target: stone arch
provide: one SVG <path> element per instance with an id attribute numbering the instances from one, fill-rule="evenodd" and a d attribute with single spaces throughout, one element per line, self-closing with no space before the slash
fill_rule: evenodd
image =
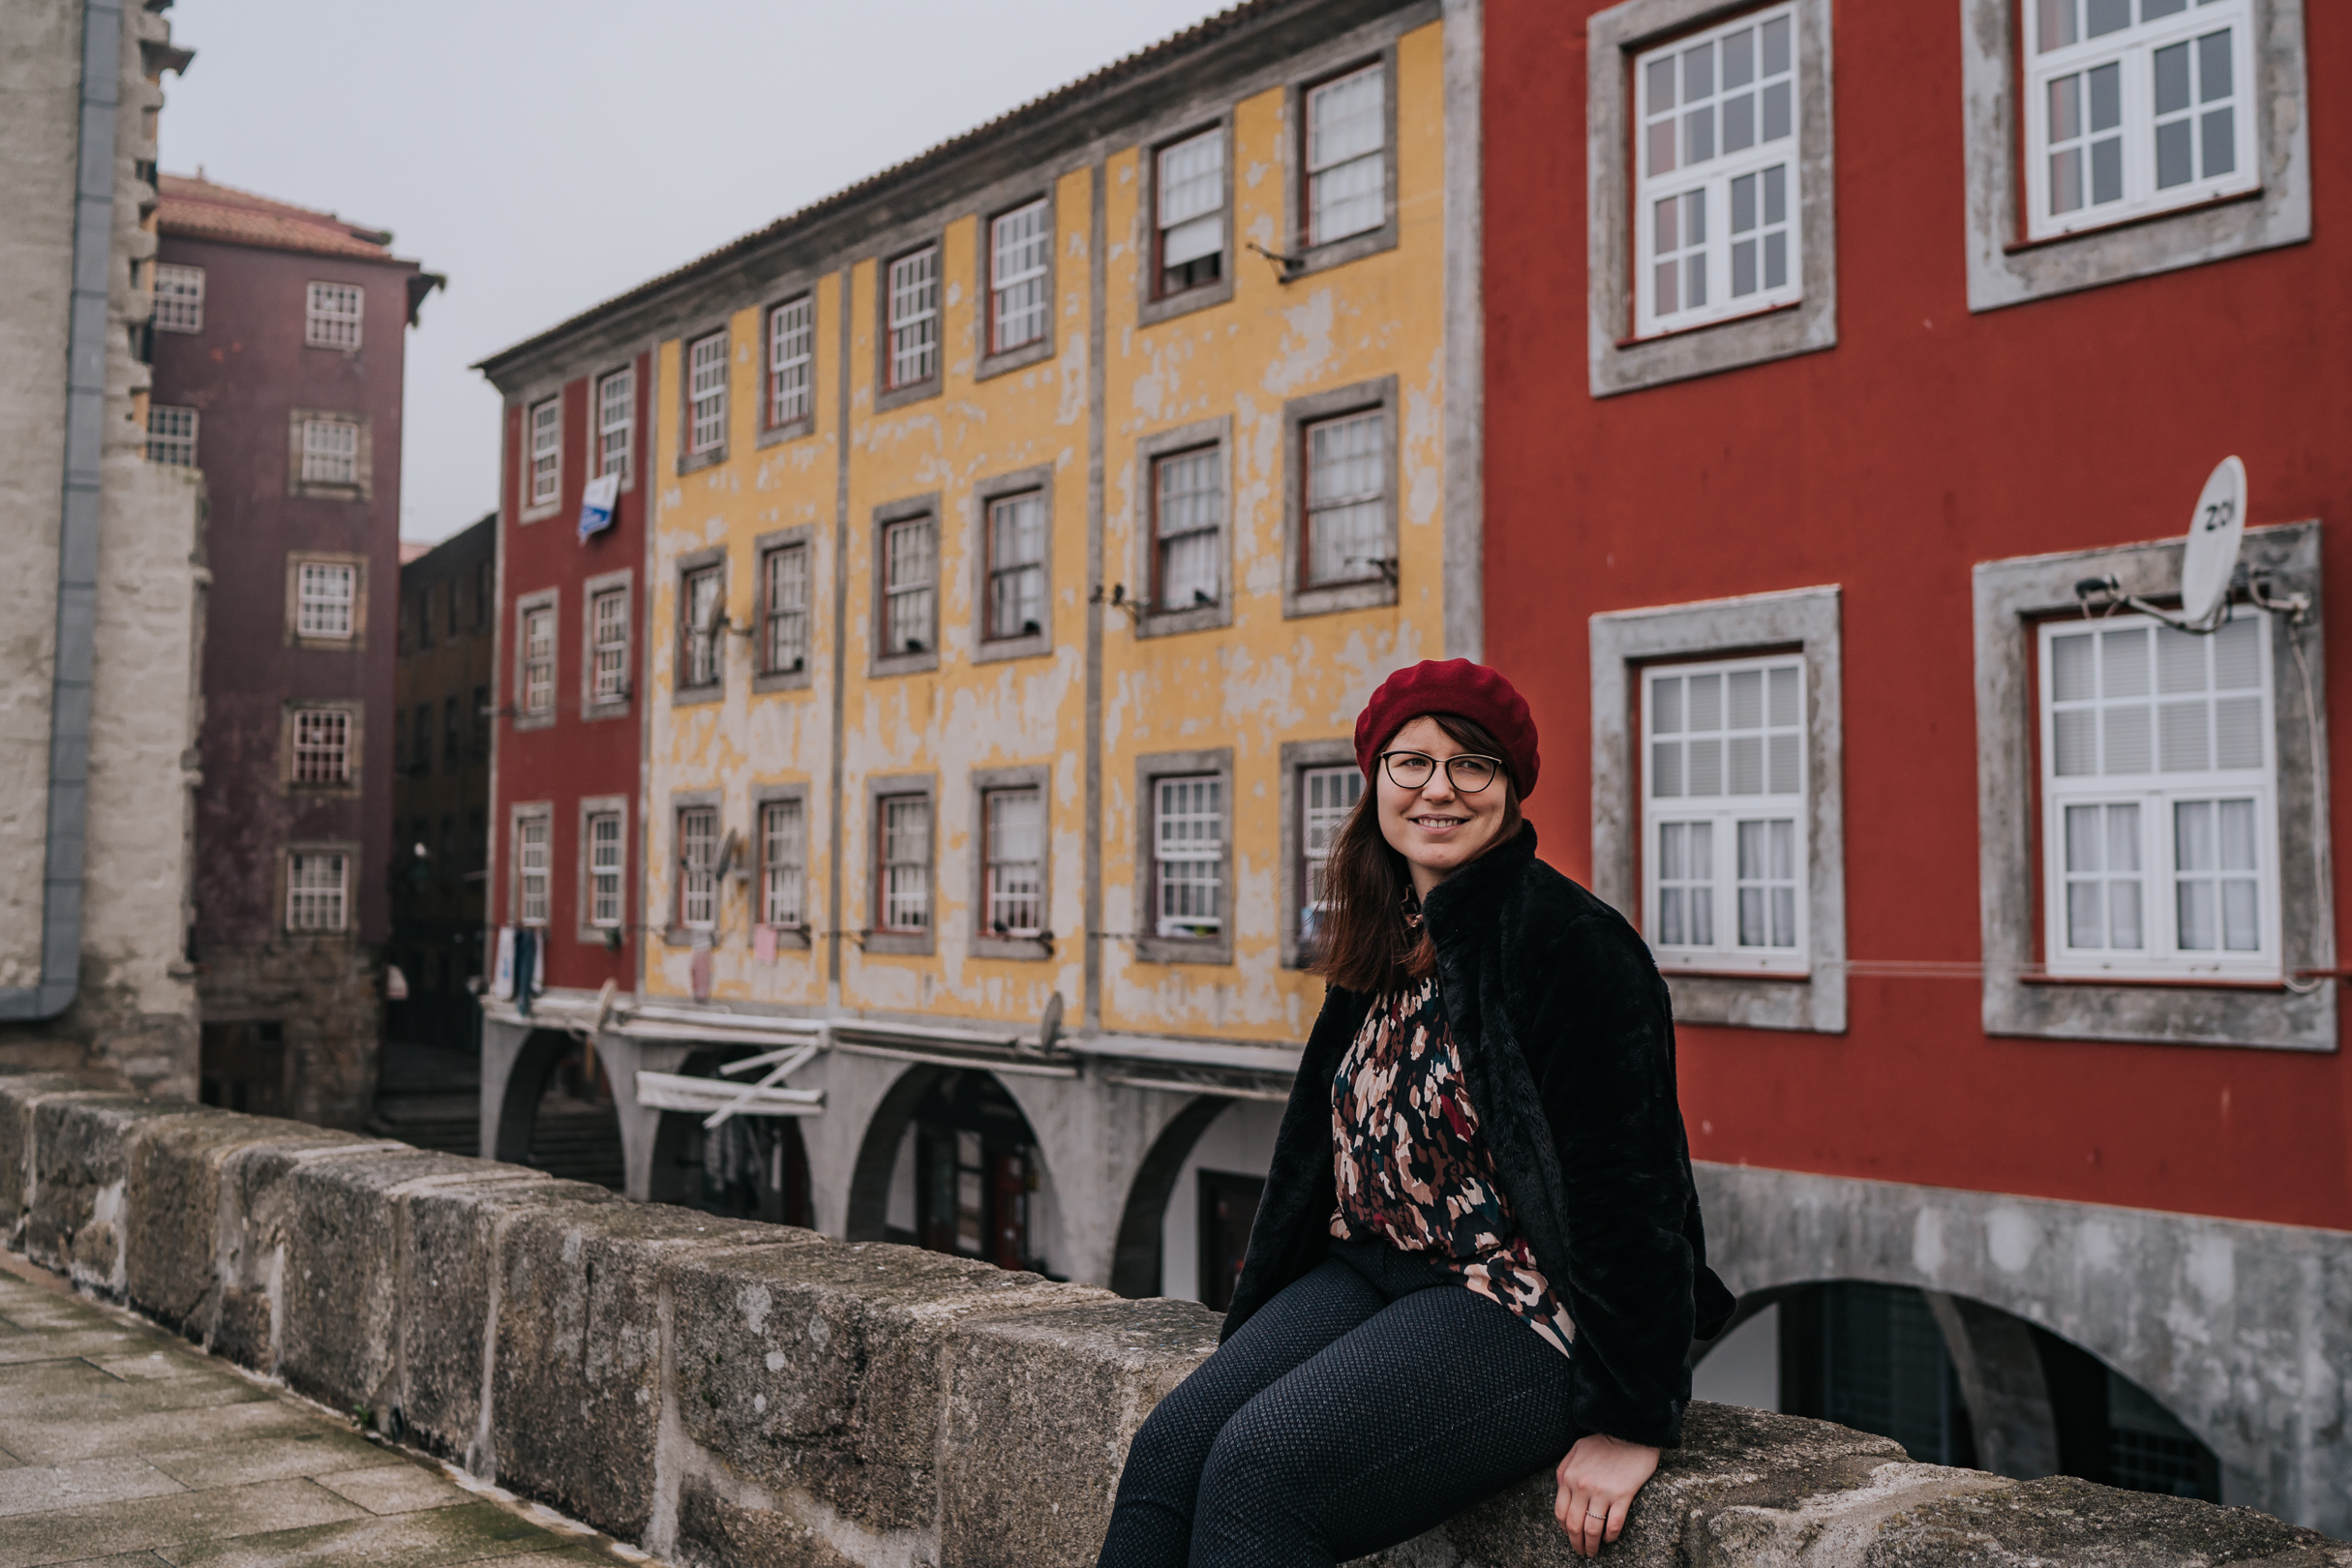
<path id="1" fill-rule="evenodd" d="M 1176 1181 L 1188 1157 L 1207 1130 L 1233 1101 L 1224 1095 L 1201 1095 L 1189 1101 L 1156 1137 L 1131 1182 L 1121 1213 L 1109 1288 L 1131 1299 L 1161 1294 L 1162 1222 Z"/>
<path id="2" fill-rule="evenodd" d="M 531 1030 L 520 1042 L 500 1093 L 492 1147 L 483 1151 L 489 1158 L 511 1163 L 528 1163 L 538 1106 L 559 1064 L 581 1043 L 573 1035 L 561 1030 L 540 1028 Z"/>
<path id="3" fill-rule="evenodd" d="M 852 1171 L 845 1228 L 849 1241 L 888 1240 L 890 1193 L 899 1148 L 927 1101 L 947 1127 L 980 1133 L 999 1153 L 1006 1152 L 1004 1138 L 1015 1131 L 997 1118 L 1004 1114 L 1019 1118 L 1016 1140 L 1034 1179 L 1033 1197 L 1024 1203 L 1025 1245 L 1018 1256 L 1041 1261 L 1051 1257 L 1054 1229 L 1040 1217 L 1052 1213 L 1060 1224 L 1053 1166 L 1040 1132 L 1040 1106 L 1016 1091 L 1022 1084 L 979 1065 L 969 1067 L 922 1063 L 912 1065 L 889 1086 L 866 1124 Z M 997 1197 L 983 1199 L 988 1214 L 999 1214 Z M 983 1163 L 992 1174 L 997 1168 L 993 1154 Z M 954 1119 L 960 1116 L 976 1116 L 979 1125 Z"/>
<path id="4" fill-rule="evenodd" d="M 886 1240 L 890 1188 L 898 1150 L 917 1106 L 931 1087 L 950 1070 L 926 1064 L 912 1065 L 893 1081 L 870 1116 L 852 1169 L 844 1238 L 853 1243 Z"/>
<path id="5" fill-rule="evenodd" d="M 705 1117 L 699 1112 L 660 1111 L 654 1130 L 648 1186 L 649 1200 L 696 1207 L 697 1185 L 684 1174 L 686 1154 Z M 769 1118 L 783 1141 L 784 1185 L 777 1195 L 779 1213 L 741 1216 L 813 1227 L 809 1197 L 812 1186 L 807 1150 L 796 1118 Z M 756 1053 L 756 1046 L 739 1045 L 695 1050 L 672 1070 L 686 1076 L 715 1076 L 723 1064 Z"/>

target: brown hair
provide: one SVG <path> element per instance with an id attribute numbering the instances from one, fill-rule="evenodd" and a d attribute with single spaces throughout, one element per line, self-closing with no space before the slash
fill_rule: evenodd
<path id="1" fill-rule="evenodd" d="M 1326 907 L 1317 920 L 1311 970 L 1337 986 L 1370 995 L 1396 990 L 1432 974 L 1437 957 L 1428 929 L 1407 925 L 1406 905 L 1412 887 L 1407 861 L 1386 839 L 1379 822 L 1377 762 L 1375 772 L 1336 836 L 1325 867 Z M 1485 728 L 1454 714 L 1425 714 L 1464 750 L 1506 759 L 1500 783 L 1505 791 L 1503 820 L 1482 855 L 1512 840 L 1523 826 L 1517 784 L 1502 747 Z"/>

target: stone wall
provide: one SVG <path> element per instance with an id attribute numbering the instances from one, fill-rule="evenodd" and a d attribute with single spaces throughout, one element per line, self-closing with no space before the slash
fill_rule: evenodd
<path id="1" fill-rule="evenodd" d="M 1091 1564 L 1127 1444 L 1146 1411 L 1214 1346 L 1216 1318 L 1194 1303 L 1136 1301 L 888 1244 L 840 1245 L 810 1232 L 637 1203 L 525 1169 L 21 1073 L 0 1075 L 0 1221 L 14 1249 L 250 1368 L 665 1556 L 693 1565 Z M 2352 1568 L 2352 1548 L 2254 1513 L 2053 1480 L 2025 1483 L 1909 1462 L 1893 1443 L 1822 1423 L 1700 1404 L 1607 1559 L 1641 1564 L 2267 1564 Z M 1387 1555 L 1398 1568 L 1567 1564 L 1572 1561 L 1540 1476 Z"/>

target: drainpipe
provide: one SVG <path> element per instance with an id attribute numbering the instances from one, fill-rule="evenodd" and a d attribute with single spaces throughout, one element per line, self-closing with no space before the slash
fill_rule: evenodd
<path id="1" fill-rule="evenodd" d="M 85 0 L 70 321 L 65 472 L 60 531 L 46 819 L 40 980 L 34 986 L 0 988 L 0 1021 L 44 1021 L 60 1015 L 75 1001 L 78 983 L 100 512 L 122 17 L 120 0 Z"/>

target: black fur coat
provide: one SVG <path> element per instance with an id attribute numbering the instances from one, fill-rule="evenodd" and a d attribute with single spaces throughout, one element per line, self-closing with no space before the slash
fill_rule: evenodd
<path id="1" fill-rule="evenodd" d="M 1579 1429 L 1661 1447 L 1675 1446 L 1691 1387 L 1687 1356 L 1693 1339 L 1719 1333 L 1735 1302 L 1705 1262 L 1704 1235 L 1677 1097 L 1670 998 L 1643 940 L 1614 909 L 1536 858 L 1532 824 L 1511 840 L 1460 869 L 1431 891 L 1423 912 L 1438 952 L 1440 993 L 1498 1177 L 1536 1260 L 1575 1321 L 1572 1415 Z M 1284 1114 L 1223 1336 L 1323 1259 L 1336 1197 L 1331 1123 L 1331 1084 L 1372 999 L 1333 986 L 1311 1037 Z"/>

